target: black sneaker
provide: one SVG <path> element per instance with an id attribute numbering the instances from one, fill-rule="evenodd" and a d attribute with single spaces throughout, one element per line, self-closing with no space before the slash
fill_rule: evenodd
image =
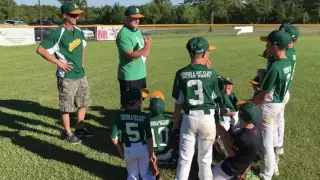
<path id="1" fill-rule="evenodd" d="M 77 136 L 78 138 L 89 137 L 93 137 L 94 135 L 94 133 L 90 132 L 85 128 L 81 128 L 83 129 L 76 129 L 74 133 L 76 137 Z"/>
<path id="2" fill-rule="evenodd" d="M 71 134 L 67 134 L 66 137 L 67 140 L 72 144 L 81 144 L 82 141 L 76 137 L 72 132 Z"/>

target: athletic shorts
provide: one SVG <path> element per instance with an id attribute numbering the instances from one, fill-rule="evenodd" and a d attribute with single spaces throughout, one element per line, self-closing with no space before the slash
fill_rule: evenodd
<path id="1" fill-rule="evenodd" d="M 146 88 L 146 78 L 141 79 L 137 80 L 129 81 L 118 79 L 120 87 L 120 99 L 122 105 L 123 103 L 122 95 L 125 91 L 125 90 L 131 87 L 137 87 L 141 89 Z"/>
<path id="2" fill-rule="evenodd" d="M 60 111 L 66 113 L 73 112 L 74 106 L 78 108 L 81 107 L 88 107 L 91 103 L 89 87 L 88 82 L 86 76 L 81 79 L 74 80 L 72 79 L 67 79 L 59 77 L 57 79 L 57 83 L 59 94 L 59 105 Z"/>

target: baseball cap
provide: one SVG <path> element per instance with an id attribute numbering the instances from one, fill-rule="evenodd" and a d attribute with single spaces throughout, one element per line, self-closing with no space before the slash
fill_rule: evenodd
<path id="1" fill-rule="evenodd" d="M 135 6 L 130 6 L 126 8 L 125 12 L 125 16 L 129 16 L 135 18 L 142 18 L 145 16 L 141 14 L 139 9 Z"/>
<path id="2" fill-rule="evenodd" d="M 279 30 L 273 30 L 268 36 L 264 36 L 260 37 L 260 40 L 265 42 L 269 42 L 273 44 L 278 46 L 278 47 L 282 49 L 286 49 L 288 46 L 292 41 L 291 36 L 287 33 L 283 31 Z"/>
<path id="3" fill-rule="evenodd" d="M 142 100 L 142 93 L 140 89 L 136 87 L 130 87 L 129 89 L 125 90 L 125 91 L 123 95 L 123 100 L 125 104 L 132 104 L 138 101 Z"/>
<path id="4" fill-rule="evenodd" d="M 187 43 L 186 47 L 189 53 L 192 54 L 200 54 L 205 52 L 206 51 L 212 51 L 216 49 L 216 47 L 209 45 L 209 43 L 205 38 L 201 37 L 192 37 Z"/>
<path id="5" fill-rule="evenodd" d="M 160 91 L 153 91 L 150 96 L 150 99 L 159 98 L 160 98 L 164 101 L 165 100 L 164 97 L 163 93 Z"/>
<path id="6" fill-rule="evenodd" d="M 224 84 L 233 84 L 232 79 L 227 77 L 227 78 L 224 79 Z"/>
<path id="7" fill-rule="evenodd" d="M 164 111 L 164 101 L 160 98 L 152 98 L 150 101 L 150 110 L 153 116 L 154 115 L 159 115 L 163 113 Z"/>
<path id="8" fill-rule="evenodd" d="M 242 101 L 239 103 L 236 104 L 239 105 L 239 117 L 244 121 L 248 123 L 252 123 L 254 122 L 258 119 L 260 112 L 260 111 L 257 105 L 256 105 L 250 101 Z"/>
<path id="9" fill-rule="evenodd" d="M 292 25 L 288 23 L 284 24 L 279 27 L 279 30 L 286 32 L 290 35 L 292 39 L 298 39 L 298 38 L 300 34 L 299 28 Z"/>
<path id="10" fill-rule="evenodd" d="M 85 13 L 83 12 L 85 11 L 81 10 L 80 9 L 76 4 L 70 3 L 65 3 L 61 5 L 61 14 L 68 14 L 66 13 L 74 14 L 80 14 Z"/>

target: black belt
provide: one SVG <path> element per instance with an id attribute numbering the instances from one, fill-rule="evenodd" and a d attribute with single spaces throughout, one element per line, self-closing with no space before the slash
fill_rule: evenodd
<path id="1" fill-rule="evenodd" d="M 203 111 L 205 115 L 210 115 L 211 114 L 211 110 L 214 110 L 214 108 L 206 108 L 202 109 L 184 109 L 185 114 L 189 115 L 190 111 Z"/>
<path id="2" fill-rule="evenodd" d="M 131 142 L 126 142 L 124 143 L 123 144 L 127 147 L 131 147 Z M 146 141 L 141 141 L 143 142 L 135 142 L 138 143 L 142 143 L 142 145 L 145 145 L 146 143 Z"/>

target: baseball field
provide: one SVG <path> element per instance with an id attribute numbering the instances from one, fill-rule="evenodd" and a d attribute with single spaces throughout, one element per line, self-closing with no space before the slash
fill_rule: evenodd
<path id="1" fill-rule="evenodd" d="M 124 161 L 118 157 L 115 147 L 111 143 L 109 136 L 110 128 L 119 107 L 119 90 L 117 78 L 118 53 L 114 42 L 89 42 L 85 64 L 85 68 L 89 82 L 92 100 L 92 104 L 86 116 L 89 128 L 97 134 L 93 138 L 84 140 L 82 145 L 72 145 L 61 139 L 60 135 L 62 128 L 58 108 L 58 94 L 55 75 L 55 65 L 49 63 L 36 54 L 36 45 L 21 47 L 0 47 L 0 160 L 0 179 L 8 180 L 73 179 L 103 179 L 112 180 L 125 179 L 127 175 Z M 280 162 L 280 176 L 274 179 L 289 180 L 311 180 L 320 178 L 320 135 L 319 131 L 320 127 L 318 112 L 319 108 L 320 95 L 319 91 L 320 87 L 319 79 L 320 75 L 320 45 L 319 36 L 315 35 L 302 36 L 297 43 L 297 65 L 291 97 L 285 112 L 286 125 L 285 138 L 285 153 Z M 216 36 L 212 34 L 201 34 L 217 47 L 216 51 L 211 53 L 211 63 L 218 73 L 226 77 L 231 77 L 235 83 L 234 90 L 240 99 L 248 99 L 252 97 L 253 92 L 248 80 L 254 76 L 257 68 L 264 68 L 266 61 L 260 56 L 264 48 L 264 44 L 259 41 L 257 36 Z M 150 56 L 147 61 L 147 85 L 150 90 L 162 90 L 166 97 L 166 110 L 169 115 L 172 113 L 174 104 L 171 94 L 173 79 L 176 71 L 190 62 L 185 46 L 187 40 L 196 34 L 187 35 L 173 35 L 153 36 L 153 45 Z M 174 176 L 174 170 L 169 167 L 163 170 L 165 180 L 171 180 Z M 193 169 L 191 179 L 196 179 L 196 169 Z M 144 107 L 148 106 L 148 98 L 144 103 Z M 74 117 L 72 123 L 76 123 Z"/>

